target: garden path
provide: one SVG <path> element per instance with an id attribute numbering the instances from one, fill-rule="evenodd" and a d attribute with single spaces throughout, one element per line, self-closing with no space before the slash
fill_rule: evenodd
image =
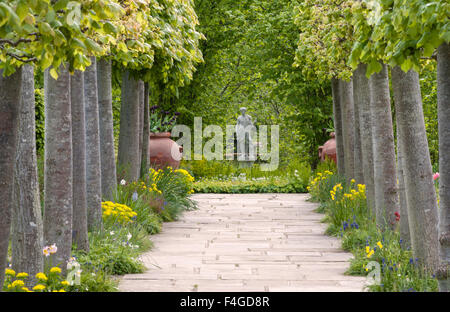
<path id="1" fill-rule="evenodd" d="M 178 222 L 164 223 L 162 233 L 152 236 L 154 246 L 152 250 L 142 256 L 142 260 L 148 269 L 146 273 L 125 275 L 119 285 L 119 291 L 156 291 L 160 292 L 181 291 L 224 291 L 362 291 L 365 284 L 365 278 L 345 275 L 352 254 L 342 251 L 339 239 L 323 235 L 327 225 L 320 222 L 324 215 L 314 212 L 318 205 L 307 201 L 308 194 L 196 194 L 192 197 L 198 202 L 199 210 L 185 212 Z"/>

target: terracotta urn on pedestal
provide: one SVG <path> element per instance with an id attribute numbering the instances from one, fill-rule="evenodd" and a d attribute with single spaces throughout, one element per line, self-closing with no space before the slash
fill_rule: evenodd
<path id="1" fill-rule="evenodd" d="M 168 166 L 170 166 L 174 169 L 180 168 L 179 167 L 182 156 L 183 148 L 170 138 L 172 134 L 169 132 L 163 132 L 159 133 L 150 133 L 149 149 L 150 159 L 150 164 L 152 168 L 158 169 L 162 169 Z"/>

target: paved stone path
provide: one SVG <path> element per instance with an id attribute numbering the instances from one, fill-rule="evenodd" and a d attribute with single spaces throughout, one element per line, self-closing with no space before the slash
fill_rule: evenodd
<path id="1" fill-rule="evenodd" d="M 152 236 L 155 248 L 142 256 L 142 260 L 148 269 L 146 273 L 127 275 L 120 281 L 119 291 L 157 291 L 161 292 L 180 291 L 224 291 L 362 291 L 366 278 L 344 275 L 352 255 L 342 250 L 338 239 L 324 235 L 326 224 L 319 223 L 324 215 L 314 212 L 318 205 L 306 201 L 308 194 L 196 194 L 193 198 L 199 202 L 199 210 L 187 212 L 178 221 L 164 224 L 162 233 Z"/>

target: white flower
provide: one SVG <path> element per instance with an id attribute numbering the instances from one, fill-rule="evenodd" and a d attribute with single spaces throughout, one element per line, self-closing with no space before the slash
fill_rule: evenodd
<path id="1" fill-rule="evenodd" d="M 74 268 L 80 267 L 80 265 L 77 261 L 75 257 L 71 257 L 68 262 L 67 264 L 67 268 L 69 271 L 73 269 Z"/>
<path id="2" fill-rule="evenodd" d="M 110 231 L 110 235 L 114 235 L 116 233 L 114 231 Z"/>
<path id="3" fill-rule="evenodd" d="M 80 269 L 76 272 L 76 276 L 78 277 L 82 276 L 81 275 L 82 270 Z"/>
<path id="4" fill-rule="evenodd" d="M 132 238 L 132 234 L 128 233 L 127 238 L 127 240 L 130 240 Z"/>
<path id="5" fill-rule="evenodd" d="M 47 246 L 43 248 L 43 255 L 47 256 L 46 257 L 50 256 L 50 252 L 49 248 L 51 247 Z"/>
<path id="6" fill-rule="evenodd" d="M 50 246 L 49 249 L 50 254 L 55 254 L 57 252 L 57 248 L 56 244 L 54 244 Z"/>
<path id="7" fill-rule="evenodd" d="M 123 178 L 120 182 L 121 185 L 125 185 L 126 183 L 126 182 Z"/>

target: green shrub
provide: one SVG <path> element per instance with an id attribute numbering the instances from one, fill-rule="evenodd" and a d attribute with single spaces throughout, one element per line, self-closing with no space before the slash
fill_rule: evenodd
<path id="1" fill-rule="evenodd" d="M 86 253 L 81 251 L 75 251 L 75 256 L 81 265 L 91 271 L 96 271 L 101 270 L 112 275 L 121 275 L 133 273 L 141 273 L 145 271 L 145 267 L 137 258 L 142 251 L 148 250 L 150 243 L 147 237 L 147 233 L 141 228 L 137 226 L 128 226 L 105 224 L 104 229 L 96 232 L 89 233 L 90 252 Z"/>
<path id="2" fill-rule="evenodd" d="M 239 168 L 231 166 L 232 162 L 228 161 L 228 165 L 231 169 L 227 171 L 219 171 L 210 176 L 201 178 L 195 182 L 193 188 L 196 193 L 302 193 L 306 192 L 306 187 L 308 183 L 311 172 L 310 167 L 303 163 L 294 160 L 289 166 L 273 171 L 266 172 L 260 170 L 259 165 L 255 165 L 250 168 Z M 192 167 L 187 166 L 190 171 Z M 231 171 L 233 174 L 226 174 Z M 219 164 L 222 162 L 214 162 Z M 224 168 L 220 166 L 217 168 Z"/>
<path id="3" fill-rule="evenodd" d="M 307 180 L 301 180 L 297 178 L 288 177 L 282 178 L 275 178 L 264 179 L 244 180 L 235 179 L 230 181 L 216 180 L 205 180 L 199 181 L 194 184 L 194 191 L 197 193 L 302 193 L 306 192 L 306 188 Z"/>
<path id="4" fill-rule="evenodd" d="M 80 285 L 69 286 L 69 291 L 74 292 L 114 292 L 118 290 L 118 279 L 112 277 L 104 271 L 99 269 L 96 270 L 84 265 L 82 268 L 81 281 Z"/>

